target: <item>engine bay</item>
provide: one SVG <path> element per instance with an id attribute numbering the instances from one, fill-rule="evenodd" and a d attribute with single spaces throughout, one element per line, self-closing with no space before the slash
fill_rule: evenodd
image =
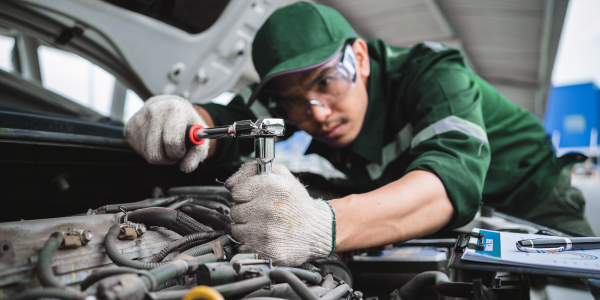
<path id="1" fill-rule="evenodd" d="M 455 270 L 448 267 L 456 245 L 461 243 L 456 237 L 460 232 L 441 233 L 436 236 L 383 247 L 341 253 L 293 267 L 276 266 L 256 253 L 237 253 L 238 242 L 230 235 L 232 221 L 229 215 L 233 201 L 229 192 L 224 187 L 206 186 L 172 187 L 165 197 L 152 198 L 136 202 L 105 205 L 77 216 L 0 223 L 0 299 L 37 299 L 41 298 L 76 299 L 267 299 L 315 300 L 320 299 L 374 300 L 383 299 L 536 299 L 530 296 L 535 287 L 540 285 L 540 278 L 517 274 Z M 528 224 L 519 224 L 485 212 L 475 219 L 471 225 L 493 229 L 535 231 L 541 230 Z"/>
<path id="2" fill-rule="evenodd" d="M 298 268 L 274 267 L 270 261 L 261 259 L 255 253 L 236 253 L 237 242 L 228 234 L 232 221 L 229 217 L 229 210 L 233 202 L 228 191 L 224 187 L 178 187 L 169 190 L 169 197 L 149 199 L 137 202 L 104 206 L 90 210 L 84 215 L 51 219 L 0 223 L 0 276 L 1 298 L 18 299 L 54 298 L 83 299 L 90 296 L 99 299 L 181 299 L 197 285 L 212 286 L 225 298 L 260 297 L 285 297 L 289 299 L 304 299 L 294 295 L 299 291 L 307 296 L 326 295 L 332 299 L 339 299 L 345 294 L 355 297 L 360 293 L 352 293 L 352 275 L 336 256 L 306 264 Z"/>

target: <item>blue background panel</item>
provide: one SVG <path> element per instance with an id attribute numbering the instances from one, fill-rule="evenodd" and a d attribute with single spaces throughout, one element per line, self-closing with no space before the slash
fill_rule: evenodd
<path id="1" fill-rule="evenodd" d="M 591 143 L 598 144 L 597 134 L 600 127 L 600 90 L 592 83 L 559 87 L 553 87 L 550 92 L 544 122 L 544 126 L 546 130 L 553 138 L 553 143 L 559 142 L 557 151 L 559 155 L 570 152 L 581 152 L 587 155 L 596 156 L 596 147 L 590 147 Z M 580 151 L 568 151 L 565 149 L 572 149 L 581 147 Z"/>

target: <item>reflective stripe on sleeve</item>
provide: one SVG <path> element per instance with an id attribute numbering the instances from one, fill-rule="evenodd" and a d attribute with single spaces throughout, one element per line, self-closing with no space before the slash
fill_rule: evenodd
<path id="1" fill-rule="evenodd" d="M 414 148 L 422 142 L 427 140 L 437 135 L 451 131 L 457 131 L 480 140 L 483 144 L 487 143 L 489 144 L 486 132 L 482 127 L 474 123 L 456 116 L 449 116 L 427 127 L 414 136 L 411 143 L 411 147 Z"/>
<path id="2" fill-rule="evenodd" d="M 396 135 L 394 141 L 386 145 L 382 150 L 382 164 L 371 163 L 366 166 L 367 171 L 372 181 L 381 177 L 385 169 L 389 164 L 395 160 L 405 151 L 410 147 L 411 141 L 413 138 L 413 129 L 412 125 L 408 122 Z"/>
<path id="3" fill-rule="evenodd" d="M 489 144 L 486 132 L 481 126 L 456 116 L 449 116 L 428 126 L 413 137 L 413 128 L 410 123 L 397 133 L 394 141 L 386 145 L 382 150 L 382 164 L 371 163 L 365 166 L 371 180 L 376 180 L 380 178 L 388 165 L 395 160 L 404 152 L 410 148 L 414 148 L 422 142 L 440 134 L 451 131 L 457 131 L 472 137 L 479 139 L 482 143 L 479 152 L 484 144 Z"/>

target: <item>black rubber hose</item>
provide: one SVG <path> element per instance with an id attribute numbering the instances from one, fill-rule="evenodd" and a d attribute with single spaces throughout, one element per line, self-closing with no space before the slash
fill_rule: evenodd
<path id="1" fill-rule="evenodd" d="M 46 299 L 50 298 L 53 299 L 76 300 L 84 299 L 89 295 L 69 289 L 59 288 L 37 288 L 26 290 L 15 296 L 14 300 L 29 300 Z"/>
<path id="2" fill-rule="evenodd" d="M 287 271 L 293 274 L 302 280 L 304 280 L 308 283 L 316 285 L 321 283 L 322 279 L 322 277 L 320 274 L 309 271 L 303 269 L 286 267 L 277 267 L 276 269 Z"/>
<path id="3" fill-rule="evenodd" d="M 206 239 L 211 239 L 215 238 L 224 234 L 224 231 L 215 231 L 211 232 L 206 232 L 194 233 L 186 236 L 180 239 L 173 241 L 170 243 L 158 253 L 154 256 L 151 262 L 161 262 L 168 254 L 177 249 L 188 243 L 198 241 L 203 241 L 204 244 Z"/>
<path id="4" fill-rule="evenodd" d="M 218 212 L 228 216 L 230 215 L 230 209 L 231 205 L 227 204 L 227 205 L 217 201 L 202 199 L 194 198 L 193 203 L 193 204 L 212 209 Z"/>
<path id="5" fill-rule="evenodd" d="M 135 210 L 151 207 L 164 206 L 168 205 L 183 197 L 184 196 L 172 196 L 167 198 L 152 198 L 136 202 L 129 203 L 115 204 L 110 204 L 105 206 L 105 211 L 107 214 L 112 213 L 116 213 L 120 212 L 120 207 L 124 205 L 129 213 Z"/>
<path id="6" fill-rule="evenodd" d="M 244 294 L 254 291 L 270 284 L 270 280 L 268 276 L 260 276 L 255 278 L 254 278 L 212 287 L 220 293 L 223 297 L 227 298 Z M 174 290 L 172 291 L 164 291 L 152 293 L 149 293 L 149 299 L 158 300 L 179 300 L 183 298 L 190 290 Z"/>
<path id="7" fill-rule="evenodd" d="M 142 299 L 137 296 L 142 295 L 147 291 L 151 291 L 169 280 L 174 279 L 194 271 L 201 265 L 211 262 L 216 262 L 216 256 L 212 253 L 195 258 L 189 257 L 182 257 L 183 260 L 171 261 L 162 266 L 156 268 L 149 271 L 143 270 L 138 270 L 127 268 L 118 268 L 125 271 L 124 274 L 131 273 L 138 275 L 142 275 L 140 279 L 117 288 L 115 288 L 116 283 L 122 285 L 123 283 L 118 283 L 119 277 L 124 273 L 114 272 L 102 272 L 105 276 L 104 280 L 98 283 L 98 294 L 103 297 L 125 299 Z M 113 296 L 108 297 L 109 294 Z"/>
<path id="8" fill-rule="evenodd" d="M 469 282 L 446 282 L 442 281 L 437 283 L 436 284 L 436 290 L 441 294 L 449 297 L 453 297 L 468 298 L 473 297 L 473 284 Z"/>
<path id="9" fill-rule="evenodd" d="M 268 276 L 259 276 L 259 277 L 221 285 L 212 287 L 216 290 L 224 297 L 230 297 L 239 295 L 254 291 L 270 284 L 270 280 Z"/>
<path id="10" fill-rule="evenodd" d="M 84 291 L 92 285 L 97 282 L 103 279 L 111 276 L 132 273 L 139 273 L 140 271 L 136 269 L 124 267 L 110 267 L 112 268 L 98 269 L 94 271 L 80 283 L 80 291 Z"/>
<path id="11" fill-rule="evenodd" d="M 153 277 L 155 282 L 154 284 L 154 288 L 159 285 L 171 279 L 173 279 L 186 273 L 184 273 L 174 265 L 170 264 L 166 264 L 166 265 L 156 268 L 150 271 L 150 272 Z M 149 278 L 143 278 L 143 282 L 145 283 L 147 290 L 152 290 L 153 285 Z"/>
<path id="12" fill-rule="evenodd" d="M 56 279 L 50 266 L 53 255 L 64 240 L 62 233 L 58 232 L 53 232 L 39 253 L 38 261 L 36 265 L 38 280 L 42 286 L 50 288 L 56 288 L 65 292 L 68 297 L 84 297 L 87 295 L 75 289 L 64 285 Z"/>
<path id="13" fill-rule="evenodd" d="M 65 286 L 57 280 L 54 275 L 50 266 L 52 258 L 54 254 L 64 239 L 63 235 L 59 232 L 53 232 L 41 250 L 39 254 L 38 262 L 36 266 L 37 270 L 37 275 L 41 285 L 45 287 L 51 287 L 62 288 Z"/>
<path id="14" fill-rule="evenodd" d="M 172 209 L 157 207 L 149 208 L 139 209 L 135 211 L 128 213 L 128 220 L 137 223 L 143 223 L 147 226 L 156 226 L 165 227 L 171 229 L 173 223 L 175 223 L 177 216 L 177 211 Z"/>
<path id="15" fill-rule="evenodd" d="M 182 253 L 185 254 L 192 256 L 199 256 L 205 254 L 210 253 L 213 251 L 210 243 L 206 243 L 201 245 L 200 245 L 185 251 L 185 252 Z M 231 242 L 229 235 L 224 235 L 218 238 L 218 240 L 220 240 L 223 246 L 228 246 Z"/>
<path id="16" fill-rule="evenodd" d="M 123 256 L 117 248 L 116 242 L 121 229 L 119 225 L 115 223 L 109 230 L 105 238 L 104 244 L 106 253 L 114 264 L 118 266 L 124 266 L 133 268 L 138 269 L 153 269 L 166 264 L 166 262 L 156 263 L 150 263 L 139 261 L 135 261 Z"/>
<path id="17" fill-rule="evenodd" d="M 168 208 L 177 210 L 181 207 L 188 204 L 194 200 L 191 198 L 187 198 L 180 201 L 174 203 L 166 207 Z"/>
<path id="18" fill-rule="evenodd" d="M 155 285 L 159 285 L 167 281 L 183 275 L 189 271 L 187 270 L 183 270 L 177 267 L 169 262 L 169 263 L 165 265 L 149 271 L 149 272 L 155 281 Z M 218 260 L 214 254 L 207 254 L 196 258 L 195 263 L 198 267 L 207 263 L 215 262 Z M 150 290 L 151 284 L 149 279 L 144 279 L 147 289 Z M 198 269 L 195 266 L 194 270 Z"/>
<path id="19" fill-rule="evenodd" d="M 311 292 L 308 288 L 300 279 L 290 272 L 282 269 L 277 268 L 272 270 L 270 274 L 270 278 L 275 281 L 287 283 L 291 286 L 294 291 L 299 296 L 304 300 L 319 300 L 319 298 Z"/>
<path id="20" fill-rule="evenodd" d="M 201 223 L 206 224 L 217 230 L 225 230 L 229 231 L 231 229 L 231 225 L 234 223 L 232 219 L 227 216 L 216 211 L 211 209 L 196 205 L 186 205 L 178 209 L 192 218 Z"/>
<path id="21" fill-rule="evenodd" d="M 473 286 L 472 283 L 466 283 L 450 282 L 446 274 L 438 271 L 430 271 L 421 273 L 414 277 L 400 289 L 393 292 L 399 297 L 395 299 L 408 300 L 413 299 L 418 293 L 422 287 L 429 285 L 435 285 L 438 292 L 444 296 L 455 297 L 464 297 L 468 298 L 472 297 Z"/>

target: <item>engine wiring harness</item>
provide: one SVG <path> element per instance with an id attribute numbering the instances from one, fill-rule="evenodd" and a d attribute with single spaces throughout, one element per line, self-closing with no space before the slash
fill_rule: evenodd
<path id="1" fill-rule="evenodd" d="M 54 254 L 61 249 L 75 249 L 89 244 L 95 235 L 89 230 L 69 228 L 52 233 L 39 252 L 35 268 L 35 274 L 41 287 L 22 291 L 11 298 L 19 300 L 31 299 L 140 300 L 189 300 L 196 299 L 215 300 L 236 299 L 259 300 L 291 299 L 296 300 L 362 300 L 363 294 L 352 289 L 353 281 L 351 273 L 337 255 L 304 264 L 295 268 L 273 266 L 272 261 L 260 258 L 257 253 L 237 253 L 238 243 L 230 235 L 233 222 L 229 216 L 232 202 L 219 193 L 200 199 L 185 194 L 196 192 L 194 186 L 175 189 L 181 193 L 167 198 L 150 199 L 131 203 L 107 205 L 94 210 L 88 210 L 88 215 L 114 214 L 115 222 L 108 230 L 102 243 L 94 242 L 96 247 L 101 246 L 112 265 L 94 270 L 77 284 L 65 285 L 54 274 L 52 263 Z M 413 300 L 424 287 L 432 285 L 441 296 L 472 298 L 475 288 L 473 283 L 452 282 L 444 272 L 428 271 L 417 275 L 390 295 L 392 300 Z M 159 232 L 171 230 L 166 236 L 177 237 L 166 244 L 151 257 L 140 259 L 130 259 L 120 247 L 129 240 L 142 244 L 143 235 L 149 230 Z"/>
<path id="2" fill-rule="evenodd" d="M 270 260 L 261 259 L 254 253 L 237 253 L 237 242 L 230 235 L 232 221 L 228 215 L 229 210 L 199 205 L 205 202 L 179 196 L 167 198 L 163 201 L 145 201 L 120 205 L 108 205 L 92 211 L 92 214 L 123 212 L 122 216 L 107 232 L 103 244 L 106 255 L 115 266 L 96 269 L 76 286 L 65 286 L 54 276 L 51 266 L 53 256 L 58 250 L 84 246 L 94 237 L 90 230 L 75 230 L 70 228 L 63 232 L 53 232 L 40 251 L 35 271 L 41 287 L 23 291 L 13 297 L 18 300 L 47 298 L 58 299 L 114 300 L 127 299 L 239 299 L 278 298 L 312 300 L 361 299 L 351 288 L 351 274 L 335 255 L 320 262 L 307 263 L 298 268 L 273 266 Z M 118 247 L 118 240 L 137 240 L 148 230 L 166 230 L 178 233 L 182 237 L 172 241 L 148 261 L 129 259 Z M 336 264 L 336 268 L 327 268 L 332 264 Z M 156 207 L 165 204 L 170 207 Z"/>

